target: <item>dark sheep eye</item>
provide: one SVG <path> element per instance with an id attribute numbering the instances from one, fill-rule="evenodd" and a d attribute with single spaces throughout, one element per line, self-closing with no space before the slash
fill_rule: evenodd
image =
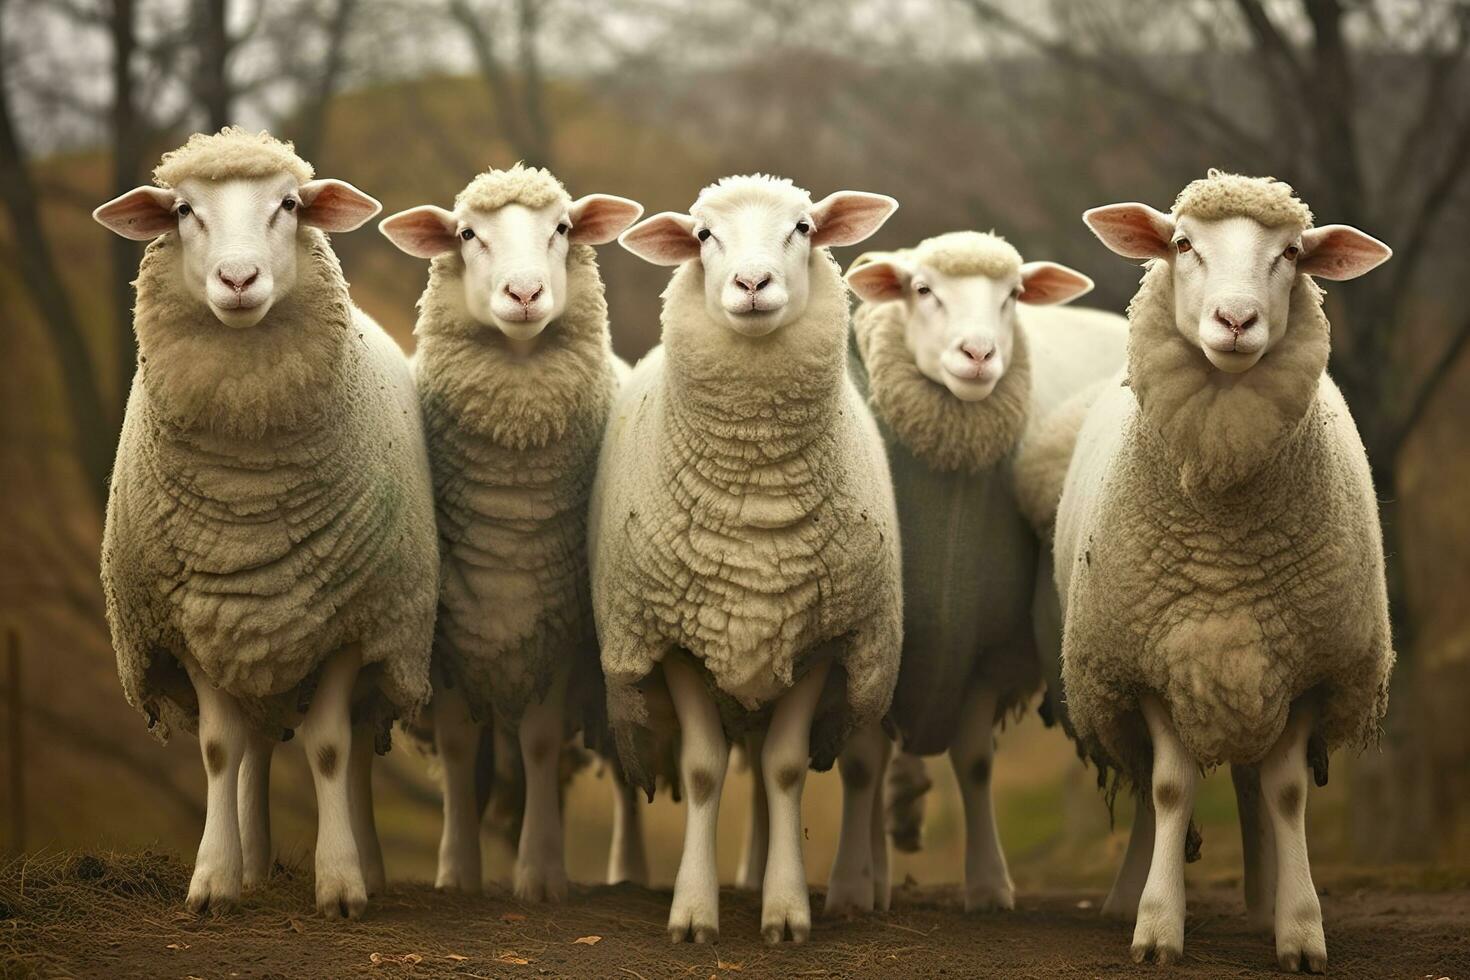
<path id="1" fill-rule="evenodd" d="M 558 235 L 566 235 L 569 230 L 569 225 L 564 222 L 558 224 L 556 231 Z"/>
<path id="2" fill-rule="evenodd" d="M 1182 238 L 1176 241 L 1176 248 L 1179 254 L 1183 254 L 1192 250 L 1192 243 L 1186 238 Z"/>
<path id="3" fill-rule="evenodd" d="M 475 238 L 475 232 L 471 229 L 467 228 L 460 231 L 460 236 L 463 240 L 467 241 Z"/>
<path id="4" fill-rule="evenodd" d="M 931 288 L 926 285 L 921 285 L 916 288 L 916 293 L 920 295 L 929 295 L 931 292 Z"/>
<path id="5" fill-rule="evenodd" d="M 1284 251 L 1283 255 L 1288 260 L 1293 261 L 1297 259 L 1300 253 L 1300 248 L 1294 244 L 1288 246 Z"/>
<path id="6" fill-rule="evenodd" d="M 811 226 L 806 220 L 797 221 L 796 230 L 799 234 L 804 235 L 808 234 Z"/>
<path id="7" fill-rule="evenodd" d="M 192 209 L 187 203 L 182 203 L 177 206 L 176 213 L 178 217 L 185 217 L 192 213 Z"/>
<path id="8" fill-rule="evenodd" d="M 701 229 L 697 234 L 697 238 L 702 242 L 708 240 L 712 234 L 709 229 Z"/>
<path id="9" fill-rule="evenodd" d="M 297 202 L 292 198 L 286 198 L 282 203 L 283 210 L 290 212 L 294 211 L 297 206 Z"/>

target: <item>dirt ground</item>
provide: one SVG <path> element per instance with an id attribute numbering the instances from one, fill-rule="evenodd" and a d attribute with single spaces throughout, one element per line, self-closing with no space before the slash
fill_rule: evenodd
<path id="1" fill-rule="evenodd" d="M 177 859 L 147 854 L 45 855 L 18 859 L 0 869 L 0 977 L 44 976 L 221 978 L 594 976 L 623 978 L 704 977 L 1099 977 L 1159 971 L 1127 960 L 1129 928 L 1099 918 L 1096 893 L 1023 895 L 1016 912 L 966 917 L 950 889 L 906 886 L 896 890 L 893 913 L 833 921 L 818 918 L 810 944 L 769 948 L 760 941 L 758 897 L 729 889 L 722 894 L 721 941 L 717 946 L 670 945 L 663 931 L 669 893 L 634 887 L 576 887 L 568 904 L 554 908 L 522 906 L 496 888 L 477 898 L 437 894 L 427 885 L 399 884 L 372 904 L 365 919 L 352 923 L 329 922 L 311 912 L 309 875 L 281 869 L 269 887 L 247 896 L 239 908 L 221 915 L 193 916 L 181 908 L 190 869 Z M 1332 976 L 1470 979 L 1470 890 L 1406 891 L 1357 884 L 1327 888 L 1323 899 Z M 1271 941 L 1246 928 L 1236 891 L 1215 884 L 1192 890 L 1185 961 L 1173 974 L 1182 977 L 1277 976 Z"/>

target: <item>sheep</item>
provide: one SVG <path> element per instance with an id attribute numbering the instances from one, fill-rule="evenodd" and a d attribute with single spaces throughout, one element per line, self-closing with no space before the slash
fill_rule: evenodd
<path id="1" fill-rule="evenodd" d="M 514 873 L 515 895 L 525 901 L 562 901 L 567 890 L 559 796 L 564 714 L 571 712 L 571 730 L 583 729 L 589 705 L 600 715 L 603 695 L 587 578 L 586 549 L 587 506 L 599 447 L 621 371 L 611 347 L 604 290 L 593 246 L 610 242 L 643 214 L 641 204 L 599 193 L 573 200 L 551 172 L 519 165 L 477 175 L 457 196 L 453 211 L 424 204 L 381 221 L 381 232 L 407 254 L 432 260 L 415 330 L 419 343 L 415 364 L 433 476 L 442 558 L 440 614 L 436 630 L 433 711 L 436 747 L 443 763 L 445 814 L 437 886 L 478 891 L 481 873 L 474 771 L 480 724 L 492 719 L 517 733 L 527 794 Z"/>
<path id="2" fill-rule="evenodd" d="M 1125 384 L 1107 386 L 1086 412 L 1057 513 L 1056 574 L 1065 619 L 1063 673 L 1071 719 L 1080 738 L 1149 792 L 1156 826 L 1131 946 L 1133 960 L 1178 961 L 1183 951 L 1185 834 L 1200 770 L 1231 763 L 1248 808 L 1265 811 L 1256 830 L 1275 868 L 1247 869 L 1247 898 L 1274 921 L 1277 959 L 1285 970 L 1323 971 L 1328 954 L 1307 855 L 1304 817 L 1309 763 L 1323 779 L 1327 751 L 1375 740 L 1385 709 L 1392 662 L 1381 535 L 1366 454 L 1345 402 L 1326 372 L 1331 333 L 1315 277 L 1343 281 L 1366 273 L 1392 255 L 1388 246 L 1349 226 L 1314 227 L 1312 213 L 1285 182 L 1213 172 L 1185 187 L 1168 215 L 1136 202 L 1091 209 L 1083 218 L 1110 250 L 1149 264 L 1129 309 L 1130 337 Z"/>
<path id="3" fill-rule="evenodd" d="M 898 505 L 906 585 L 904 654 L 891 714 L 904 753 L 921 756 L 948 751 L 962 792 L 966 830 L 964 905 L 967 911 L 1014 907 L 1014 891 L 993 819 L 990 791 L 995 725 L 1024 708 L 1042 683 L 1031 616 L 1039 543 L 1019 507 L 1011 468 L 1029 424 L 1076 388 L 1123 363 L 1124 318 L 1098 310 L 1042 308 L 1069 302 L 1093 288 L 1090 278 L 1053 262 L 1025 262 L 1014 247 L 995 234 L 952 231 L 898 253 L 863 255 L 850 270 L 846 280 L 862 301 L 855 318 L 852 370 L 870 401 L 887 445 Z M 829 911 L 887 907 L 887 881 L 873 869 L 886 867 L 886 845 L 877 818 L 845 808 L 842 834 L 826 897 Z M 887 745 L 854 742 L 839 760 L 847 784 L 881 773 Z"/>
<path id="4" fill-rule="evenodd" d="M 385 882 L 371 806 L 370 767 L 374 748 L 386 752 L 393 717 L 411 718 L 429 694 L 428 666 L 437 581 L 437 554 L 428 466 L 409 365 L 394 341 L 354 305 L 325 232 L 352 231 L 379 211 L 379 203 L 345 182 L 318 178 L 288 143 L 228 127 L 164 155 L 150 186 L 139 187 L 97 208 L 94 219 L 125 238 L 151 241 L 140 264 L 134 322 L 140 352 L 111 482 L 100 563 L 107 613 L 124 693 L 162 740 L 176 727 L 198 733 L 208 784 L 207 817 L 186 904 L 194 911 L 228 906 L 269 872 L 268 778 L 272 748 L 298 727 L 314 779 L 319 809 L 315 898 L 328 917 L 356 917 Z"/>
<path id="5" fill-rule="evenodd" d="M 605 435 L 593 497 L 590 538 L 593 601 L 608 688 L 608 711 L 628 780 L 648 793 L 654 791 L 654 750 L 677 720 L 680 774 L 688 800 L 684 846 L 668 923 L 670 939 L 709 942 L 718 937 L 718 886 L 714 852 L 717 813 L 731 738 L 763 731 L 759 755 L 769 811 L 769 853 L 763 877 L 761 931 L 768 943 L 809 938 L 811 916 L 801 852 L 800 800 L 807 767 L 829 768 L 850 732 L 875 729 L 889 707 L 902 643 L 898 530 L 890 477 L 876 425 L 846 374 L 847 291 L 827 247 L 856 244 L 881 226 L 898 204 L 887 196 L 841 191 L 816 202 L 788 180 L 754 175 L 726 178 L 702 190 L 689 214 L 666 212 L 646 219 L 620 237 L 625 248 L 656 265 L 679 266 L 663 295 L 662 344 L 640 362 L 620 393 Z"/>

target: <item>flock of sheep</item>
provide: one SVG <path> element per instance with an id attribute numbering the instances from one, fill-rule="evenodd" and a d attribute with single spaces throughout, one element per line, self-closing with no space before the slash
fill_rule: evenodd
<path id="1" fill-rule="evenodd" d="M 1093 286 L 1080 272 L 1023 258 L 997 235 L 961 231 L 855 261 L 844 279 L 828 250 L 868 239 L 898 206 L 885 196 L 843 190 L 816 202 L 790 182 L 756 174 L 709 185 L 687 213 L 656 214 L 608 194 L 572 199 L 552 174 L 519 166 L 475 176 L 452 208 L 417 206 L 379 225 L 401 250 L 430 262 L 412 361 L 353 303 L 326 234 L 355 230 L 381 207 L 351 184 L 315 176 L 287 143 L 229 128 L 164 155 L 154 179 L 94 212 L 114 233 L 149 242 L 138 276 L 135 326 L 140 354 L 111 486 L 101 571 L 123 690 L 158 735 L 197 730 L 208 782 L 207 818 L 187 901 L 192 910 L 229 905 L 270 871 L 269 768 L 276 743 L 301 736 L 317 791 L 316 900 L 325 915 L 355 917 L 386 881 L 372 813 L 371 766 L 398 721 L 432 742 L 443 768 L 444 817 L 437 885 L 477 891 L 486 787 L 524 781 L 514 891 L 527 901 L 566 895 L 560 803 L 563 752 L 571 739 L 606 758 L 618 784 L 610 879 L 647 880 L 636 797 L 666 787 L 686 801 L 686 829 L 667 930 L 674 941 L 718 938 L 717 812 L 732 745 L 744 751 L 757 791 L 739 883 L 761 889 L 763 937 L 805 941 L 812 926 L 799 810 L 806 771 L 839 764 L 844 794 L 841 836 L 825 902 L 829 913 L 889 907 L 888 836 L 913 844 L 925 779 L 914 757 L 949 752 L 965 803 L 965 908 L 1010 908 L 1015 902 L 989 799 L 995 725 L 1034 701 L 1140 801 L 1131 842 L 1104 911 L 1135 919 L 1134 960 L 1181 957 L 1192 802 L 1200 771 L 1230 763 L 1239 796 L 1249 912 L 1274 932 L 1281 966 L 1319 973 L 1327 956 L 1303 826 L 1308 770 L 1322 783 L 1330 751 L 1376 738 L 1393 663 L 1376 507 L 1363 447 L 1339 391 L 1325 374 L 1330 336 L 1315 278 L 1352 279 L 1389 258 L 1388 247 L 1349 226 L 1319 226 L 1286 183 L 1214 172 L 1187 186 L 1168 214 L 1137 203 L 1092 209 L 1083 219 L 1111 250 L 1148 265 L 1128 316 L 1060 307 Z M 663 297 L 662 344 L 631 368 L 614 355 L 594 246 L 616 241 L 647 261 L 676 268 Z"/>

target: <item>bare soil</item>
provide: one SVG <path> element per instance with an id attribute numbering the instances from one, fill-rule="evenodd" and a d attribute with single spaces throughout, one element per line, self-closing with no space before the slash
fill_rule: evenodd
<path id="1" fill-rule="evenodd" d="M 182 909 L 190 869 L 175 858 L 148 854 L 58 854 L 24 857 L 0 868 L 0 977 L 40 976 L 250 978 L 343 977 L 692 977 L 1098 977 L 1158 972 L 1128 961 L 1129 927 L 1100 918 L 1097 893 L 1024 894 L 1016 912 L 964 915 L 951 888 L 904 886 L 896 891 L 892 913 L 837 920 L 818 919 L 810 943 L 769 948 L 760 941 L 758 896 L 727 889 L 722 896 L 722 939 L 716 946 L 670 945 L 664 931 L 669 893 L 630 886 L 576 888 L 565 906 L 523 906 L 496 888 L 479 897 L 439 894 L 424 884 L 398 884 L 372 903 L 364 920 L 348 923 L 326 921 L 311 910 L 311 876 L 287 869 L 229 913 L 195 916 Z M 1348 882 L 1323 890 L 1331 974 L 1340 977 L 1470 979 L 1470 890 L 1413 891 Z M 1185 961 L 1171 972 L 1180 977 L 1276 976 L 1271 939 L 1248 928 L 1236 891 L 1218 884 L 1192 888 Z"/>

